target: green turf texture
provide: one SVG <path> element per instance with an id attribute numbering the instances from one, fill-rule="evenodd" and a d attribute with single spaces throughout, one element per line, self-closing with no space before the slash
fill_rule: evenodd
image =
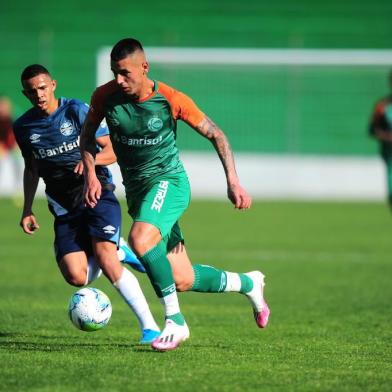
<path id="1" fill-rule="evenodd" d="M 237 294 L 212 294 L 188 293 L 180 294 L 182 308 L 191 329 L 191 338 L 173 353 L 158 353 L 137 344 L 139 333 L 135 318 L 103 277 L 93 284 L 109 295 L 113 304 L 112 320 L 106 328 L 97 332 L 88 333 L 77 330 L 67 318 L 67 303 L 75 289 L 64 282 L 57 269 L 52 252 L 52 223 L 44 201 L 37 201 L 35 209 L 41 228 L 32 238 L 23 234 L 18 225 L 20 211 L 10 199 L 0 199 L 0 322 L 0 390 L 10 391 L 328 391 L 390 391 L 392 384 L 392 306 L 392 245 L 391 241 L 392 217 L 386 206 L 380 203 L 341 203 L 257 202 L 249 212 L 235 212 L 228 202 L 193 202 L 182 222 L 190 255 L 195 262 L 209 264 L 235 271 L 263 270 L 267 277 L 266 297 L 273 312 L 267 330 L 260 330 L 255 326 L 247 299 Z M 158 321 L 162 325 L 162 310 L 145 276 L 135 272 L 139 278 Z M 130 223 L 124 218 L 124 230 Z"/>

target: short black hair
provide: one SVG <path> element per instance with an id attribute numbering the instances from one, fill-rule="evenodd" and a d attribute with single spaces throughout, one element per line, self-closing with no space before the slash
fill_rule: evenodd
<path id="1" fill-rule="evenodd" d="M 23 84 L 23 81 L 30 79 L 36 76 L 41 74 L 45 74 L 51 77 L 51 76 L 48 70 L 43 66 L 39 64 L 33 64 L 28 66 L 22 71 L 21 76 L 21 81 Z"/>
<path id="2" fill-rule="evenodd" d="M 117 42 L 112 49 L 110 56 L 112 61 L 118 61 L 123 59 L 127 56 L 132 54 L 138 51 L 144 51 L 142 46 L 140 42 L 138 40 L 131 38 L 126 38 Z"/>

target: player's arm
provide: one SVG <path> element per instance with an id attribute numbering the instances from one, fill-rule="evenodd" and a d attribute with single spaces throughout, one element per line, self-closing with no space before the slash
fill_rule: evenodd
<path id="1" fill-rule="evenodd" d="M 380 141 L 392 143 L 392 133 L 387 131 L 385 131 L 379 128 L 375 128 L 372 133 L 373 137 Z"/>
<path id="2" fill-rule="evenodd" d="M 97 153 L 95 161 L 96 166 L 97 165 L 104 166 L 109 165 L 117 161 L 116 154 L 115 156 L 109 134 L 105 136 L 103 136 L 96 138 L 97 145 L 98 144 L 101 148 L 101 150 Z"/>
<path id="3" fill-rule="evenodd" d="M 96 142 L 102 149 L 96 154 L 95 163 L 97 165 L 105 166 L 114 163 L 117 159 L 112 147 L 112 145 L 109 135 L 104 135 L 106 136 L 101 136 L 96 138 Z M 75 167 L 74 172 L 82 176 L 84 169 L 83 161 L 80 161 Z"/>
<path id="4" fill-rule="evenodd" d="M 33 234 L 39 227 L 34 214 L 32 210 L 32 207 L 39 181 L 39 176 L 36 161 L 32 155 L 25 155 L 24 158 L 24 164 L 25 164 L 23 176 L 23 180 L 24 202 L 21 220 L 20 221 L 20 225 L 26 234 Z"/>
<path id="5" fill-rule="evenodd" d="M 392 143 L 392 133 L 385 129 L 385 122 L 383 121 L 385 109 L 385 101 L 380 101 L 382 102 L 377 103 L 374 110 L 372 118 L 370 122 L 369 129 L 369 134 L 376 139 L 382 142 Z"/>
<path id="6" fill-rule="evenodd" d="M 233 153 L 228 140 L 224 133 L 211 119 L 206 116 L 203 119 L 198 125 L 193 127 L 197 132 L 209 140 L 213 145 L 222 163 L 225 172 L 227 183 L 227 190 L 229 198 L 236 208 L 241 209 L 249 209 L 252 201 L 250 196 L 241 185 L 236 171 Z"/>
<path id="7" fill-rule="evenodd" d="M 101 185 L 96 175 L 95 169 L 96 149 L 96 141 L 95 134 L 100 124 L 100 120 L 94 117 L 89 111 L 85 120 L 80 137 L 80 145 L 81 153 L 84 169 L 84 178 L 85 182 L 84 197 L 86 205 L 90 207 L 95 207 L 101 195 L 102 189 Z"/>

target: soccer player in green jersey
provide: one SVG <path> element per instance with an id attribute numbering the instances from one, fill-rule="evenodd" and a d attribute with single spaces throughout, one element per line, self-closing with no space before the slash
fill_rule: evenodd
<path id="1" fill-rule="evenodd" d="M 204 137 L 211 141 L 222 163 L 226 175 L 228 197 L 237 209 L 245 210 L 251 207 L 251 197 L 241 185 L 236 172 L 232 150 L 223 131 L 199 109 L 189 97 L 163 83 L 148 78 L 149 65 L 140 42 L 130 37 L 118 42 L 111 51 L 111 67 L 115 79 L 98 88 L 92 96 L 90 109 L 84 125 L 81 137 L 81 147 L 85 171 L 85 200 L 87 205 L 94 208 L 101 196 L 101 186 L 95 174 L 95 163 L 94 134 L 102 119 L 106 118 L 113 146 L 123 178 L 129 212 L 133 220 L 129 236 L 129 243 L 144 265 L 151 282 L 165 310 L 165 327 L 161 334 L 152 344 L 153 348 L 160 351 L 172 350 L 189 337 L 189 330 L 180 309 L 176 291 L 221 292 L 238 292 L 247 296 L 252 304 L 256 323 L 261 328 L 266 327 L 270 311 L 263 297 L 264 275 L 260 272 L 236 273 L 220 270 L 210 266 L 199 264 L 192 265 L 188 257 L 178 221 L 190 203 L 190 190 L 189 183 L 176 146 L 176 120 L 184 121 Z"/>
<path id="2" fill-rule="evenodd" d="M 380 149 L 380 154 L 386 166 L 388 195 L 388 200 L 390 208 L 392 209 L 392 69 L 389 75 L 389 81 L 391 93 L 377 102 L 373 113 L 369 128 L 370 135 L 379 141 Z"/>

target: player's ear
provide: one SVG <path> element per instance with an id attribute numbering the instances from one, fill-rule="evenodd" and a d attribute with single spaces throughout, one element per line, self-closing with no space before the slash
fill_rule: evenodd
<path id="1" fill-rule="evenodd" d="M 149 63 L 146 61 L 142 63 L 143 73 L 143 74 L 147 74 L 149 70 Z"/>
<path id="2" fill-rule="evenodd" d="M 52 83 L 53 91 L 55 91 L 57 86 L 57 81 L 56 80 L 52 80 Z"/>

